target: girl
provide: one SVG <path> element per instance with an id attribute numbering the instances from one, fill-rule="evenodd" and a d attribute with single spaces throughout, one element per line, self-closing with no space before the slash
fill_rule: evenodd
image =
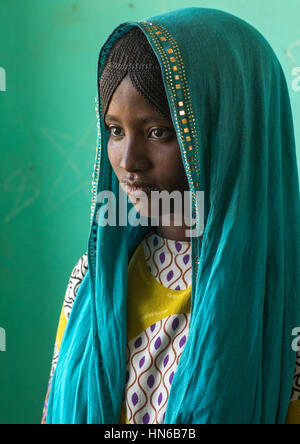
<path id="1" fill-rule="evenodd" d="M 299 386 L 297 382 L 296 350 L 292 345 L 292 333 L 300 323 L 299 274 L 299 231 L 300 223 L 298 179 L 293 125 L 287 85 L 280 63 L 270 46 L 259 32 L 241 19 L 219 10 L 200 8 L 184 8 L 138 22 L 123 23 L 113 31 L 101 49 L 99 60 L 97 109 L 99 122 L 99 139 L 93 181 L 92 220 L 87 253 L 78 262 L 71 276 L 59 325 L 55 353 L 43 419 L 43 423 L 222 424 L 282 423 L 299 421 Z M 191 230 L 185 220 L 177 225 L 175 206 L 153 212 L 154 192 L 177 193 L 184 198 L 190 192 L 189 209 L 197 230 Z M 119 205 L 125 195 L 129 200 L 124 213 L 135 223 L 120 223 L 119 218 L 124 212 Z M 107 214 L 116 203 L 117 223 L 107 223 Z M 108 206 L 100 198 L 103 192 L 110 192 Z M 198 198 L 199 190 L 204 194 L 204 208 Z M 169 223 L 165 223 L 165 214 L 170 216 Z M 146 220 L 157 224 L 142 224 Z"/>

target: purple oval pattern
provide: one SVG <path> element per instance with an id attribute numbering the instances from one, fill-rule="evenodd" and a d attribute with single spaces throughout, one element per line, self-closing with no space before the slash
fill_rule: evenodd
<path id="1" fill-rule="evenodd" d="M 176 241 L 175 244 L 176 249 L 179 253 L 180 252 L 182 248 L 182 244 L 180 242 Z"/>
<path id="2" fill-rule="evenodd" d="M 131 415 L 130 423 L 145 424 L 163 423 L 169 395 L 169 391 L 178 365 L 179 359 L 182 349 L 186 342 L 189 329 L 189 314 L 177 314 L 172 315 L 152 324 L 145 331 L 128 343 L 129 354 L 127 362 L 126 384 L 128 384 L 127 400 L 126 405 L 130 406 L 130 410 L 127 409 L 128 419 Z"/>
<path id="3" fill-rule="evenodd" d="M 135 348 L 139 348 L 142 344 L 142 339 L 140 336 L 135 342 Z"/>
<path id="4" fill-rule="evenodd" d="M 158 337 L 155 342 L 154 346 L 156 350 L 161 346 L 161 339 L 162 338 Z"/>
<path id="5" fill-rule="evenodd" d="M 160 262 L 163 264 L 165 260 L 165 253 L 161 253 L 159 256 Z"/>
<path id="6" fill-rule="evenodd" d="M 171 270 L 167 275 L 167 280 L 169 281 L 173 278 L 174 274 L 175 273 Z"/>

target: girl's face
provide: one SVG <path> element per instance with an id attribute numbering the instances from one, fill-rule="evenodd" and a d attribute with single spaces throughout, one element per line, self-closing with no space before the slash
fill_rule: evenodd
<path id="1" fill-rule="evenodd" d="M 188 183 L 181 157 L 180 149 L 172 121 L 162 115 L 152 107 L 134 87 L 128 74 L 120 84 L 112 97 L 105 119 L 105 125 L 109 131 L 108 152 L 109 160 L 121 186 L 128 195 L 138 212 L 147 217 L 151 216 L 151 196 L 149 192 L 154 189 L 160 192 L 165 190 L 169 193 L 175 190 L 182 192 L 189 189 Z M 138 197 L 142 195 L 140 190 L 126 186 L 126 182 L 142 182 L 135 184 L 141 186 L 148 197 L 146 206 Z"/>

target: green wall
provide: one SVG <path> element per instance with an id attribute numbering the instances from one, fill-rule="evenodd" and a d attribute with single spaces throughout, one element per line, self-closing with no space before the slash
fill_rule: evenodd
<path id="1" fill-rule="evenodd" d="M 0 349 L 4 347 L 3 330 L 6 334 L 6 352 L 0 352 L 0 423 L 40 423 L 49 373 L 57 323 L 69 275 L 77 258 L 86 251 L 90 216 L 90 186 L 95 154 L 97 130 L 94 106 L 98 52 L 105 39 L 115 26 L 126 20 L 139 20 L 168 10 L 191 6 L 200 6 L 221 9 L 237 15 L 254 25 L 270 42 L 283 65 L 290 91 L 298 150 L 300 160 L 300 79 L 292 89 L 292 69 L 300 65 L 300 0 L 156 0 L 130 0 L 0 0 L 0 65 L 6 72 L 6 81 L 0 69 L 0 142 L 1 151 L 0 172 L 1 195 L 0 216 L 1 255 L 0 262 L 1 285 L 0 308 Z"/>

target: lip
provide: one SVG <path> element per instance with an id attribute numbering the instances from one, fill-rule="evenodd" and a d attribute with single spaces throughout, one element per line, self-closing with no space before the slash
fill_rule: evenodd
<path id="1" fill-rule="evenodd" d="M 138 182 L 140 181 L 133 182 L 123 181 L 122 184 L 123 184 L 125 188 L 125 192 L 129 194 L 140 195 L 144 194 L 145 192 L 148 196 L 152 191 L 159 191 L 158 187 L 148 184 L 144 182 Z"/>

